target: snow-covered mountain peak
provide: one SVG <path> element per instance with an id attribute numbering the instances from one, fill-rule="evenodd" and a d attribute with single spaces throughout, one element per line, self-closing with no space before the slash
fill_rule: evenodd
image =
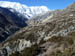
<path id="1" fill-rule="evenodd" d="M 39 14 L 40 13 L 49 11 L 47 7 L 45 6 L 32 6 L 30 7 L 32 12 L 35 14 Z"/>
<path id="2" fill-rule="evenodd" d="M 5 7 L 11 8 L 9 7 L 14 8 L 20 8 L 24 7 L 27 8 L 27 6 L 16 2 L 12 2 L 4 1 L 0 1 L 0 6 Z"/>
<path id="3" fill-rule="evenodd" d="M 7 8 L 11 8 L 11 11 L 13 11 L 13 9 L 23 15 L 29 19 L 30 18 L 35 15 L 47 12 L 48 11 L 50 10 L 45 6 L 33 6 L 29 7 L 23 4 L 22 4 L 15 2 L 4 1 L 0 1 L 0 6 L 3 7 Z"/>

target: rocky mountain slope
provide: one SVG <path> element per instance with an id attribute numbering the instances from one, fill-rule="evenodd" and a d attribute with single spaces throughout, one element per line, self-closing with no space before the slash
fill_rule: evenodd
<path id="1" fill-rule="evenodd" d="M 27 21 L 27 18 L 23 18 L 22 20 L 22 17 L 20 17 L 14 13 L 12 13 L 9 9 L 0 7 L 0 42 L 6 39 L 7 37 L 15 32 L 21 28 L 25 27 L 26 26 L 28 25 L 24 22 Z M 24 19 L 24 20 L 23 21 L 23 19 Z"/>
<path id="2" fill-rule="evenodd" d="M 21 14 L 25 17 L 29 18 L 28 19 L 32 17 L 33 16 L 37 15 L 38 14 L 44 13 L 50 10 L 45 6 L 33 6 L 29 7 L 23 4 L 18 3 L 14 2 L 2 1 L 0 1 L 0 7 L 9 8 L 10 10 L 10 11 L 14 12 L 14 10 L 18 12 L 18 15 Z"/>
<path id="3" fill-rule="evenodd" d="M 46 19 L 47 21 L 49 17 L 49 19 L 53 17 L 53 11 L 48 11 L 48 12 L 40 14 L 37 15 L 31 18 L 27 21 L 27 24 L 30 26 L 38 25 L 39 23 L 43 23 Z"/>
<path id="4" fill-rule="evenodd" d="M 39 14 L 43 12 L 46 13 L 49 9 L 48 8 L 44 6 L 38 7 L 28 7 L 25 5 L 18 3 L 14 2 L 0 1 L 0 20 L 1 18 L 0 23 L 0 42 L 1 42 L 6 39 L 9 35 L 11 35 L 21 28 L 27 26 L 27 25 L 26 21 L 31 17 L 35 15 Z M 8 14 L 7 15 L 7 13 L 8 13 Z"/>
<path id="5" fill-rule="evenodd" d="M 36 24 L 34 26 L 32 25 L 26 27 L 17 32 L 13 35 L 9 37 L 8 38 L 7 40 L 0 44 L 0 55 L 9 56 L 75 56 L 75 1 L 73 4 L 62 10 L 57 10 L 51 13 L 54 15 L 51 17 L 50 17 L 51 15 L 52 14 L 47 14 L 50 16 L 48 16 L 49 18 L 45 17 L 44 21 L 43 19 L 41 24 L 39 21 L 37 25 L 36 20 L 35 22 Z M 44 17 L 43 16 L 39 16 L 41 17 L 40 19 Z M 37 18 L 39 19 L 40 18 L 36 17 Z"/>

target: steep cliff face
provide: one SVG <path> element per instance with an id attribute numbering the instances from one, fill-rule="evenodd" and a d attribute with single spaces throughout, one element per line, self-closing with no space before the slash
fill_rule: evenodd
<path id="1" fill-rule="evenodd" d="M 15 55 L 15 56 L 19 55 L 17 56 L 21 55 L 19 56 L 57 56 L 55 55 L 62 56 L 70 56 L 75 55 L 75 8 L 68 8 L 67 10 L 67 8 L 63 10 L 57 10 L 53 12 L 52 11 L 53 15 L 51 18 L 49 15 L 47 19 L 46 16 L 44 20 L 41 20 L 42 23 L 39 22 L 34 25 L 31 25 L 24 28 L 17 32 L 13 35 L 9 37 L 8 38 L 6 41 L 0 44 L 1 46 L 1 51 L 0 53 L 4 55 L 7 54 L 7 56 L 9 55 L 11 56 Z M 74 5 L 75 5 L 75 3 L 71 4 Z M 37 21 L 38 20 L 34 21 L 37 22 Z M 69 6 L 72 7 L 74 6 Z M 11 44 L 12 42 L 12 46 Z M 43 19 L 43 16 L 42 17 Z M 4 51 L 6 52 L 3 52 Z M 9 52 L 10 51 L 12 52 Z"/>
<path id="2" fill-rule="evenodd" d="M 10 10 L 9 12 L 9 9 L 4 8 L 0 7 L 0 42 L 6 39 L 7 37 L 15 32 L 21 28 L 27 26 L 27 25 L 23 19 L 14 13 L 13 14 Z M 27 20 L 27 18 L 24 19 Z"/>

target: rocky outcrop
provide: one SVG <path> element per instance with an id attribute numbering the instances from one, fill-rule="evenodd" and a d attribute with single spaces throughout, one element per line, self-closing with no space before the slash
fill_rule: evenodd
<path id="1" fill-rule="evenodd" d="M 5 46 L 2 48 L 3 51 L 1 51 L 1 56 L 2 54 L 5 56 L 6 54 L 3 53 L 7 53 L 7 54 L 9 56 L 10 54 L 15 53 L 16 51 L 19 52 L 25 49 L 26 47 L 30 47 L 32 44 L 31 42 L 23 39 L 19 39 L 17 41 L 14 41 L 14 43 L 11 42 L 10 43 L 6 43 Z M 3 52 L 4 50 L 5 52 Z M 11 44 L 10 43 L 11 43 Z M 1 48 L 0 49 L 1 49 Z M 5 50 L 6 50 L 6 51 Z M 13 51 L 14 50 L 14 51 Z"/>

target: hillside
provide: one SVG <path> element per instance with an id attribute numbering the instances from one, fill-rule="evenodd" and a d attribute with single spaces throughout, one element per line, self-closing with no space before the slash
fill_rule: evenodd
<path id="1" fill-rule="evenodd" d="M 38 16 L 34 17 L 35 19 L 37 18 L 40 19 L 38 18 L 42 19 L 41 18 L 44 20 L 41 20 L 41 23 L 38 19 L 38 24 L 36 19 L 35 22 L 37 24 L 33 25 L 35 23 L 30 23 L 33 24 L 23 28 L 14 34 L 10 36 L 9 36 L 7 40 L 0 44 L 1 46 L 0 51 L 1 55 L 3 54 L 5 56 L 75 56 L 75 2 L 71 5 L 70 5 L 66 8 L 62 10 L 57 10 L 52 12 L 53 16 L 51 17 L 50 18 L 51 14 L 49 14 L 48 13 L 48 17 L 44 17 L 47 16 L 47 14 L 43 16 L 44 15 L 40 16 L 38 17 L 40 18 L 36 17 Z"/>
<path id="2" fill-rule="evenodd" d="M 0 42 L 1 42 L 6 39 L 8 36 L 12 35 L 14 33 L 20 29 L 28 25 L 24 22 L 27 21 L 27 18 L 24 18 L 24 20 L 22 19 L 23 18 L 18 16 L 17 14 L 10 11 L 9 9 L 6 8 L 0 7 Z M 25 20 L 25 21 L 24 20 Z"/>

